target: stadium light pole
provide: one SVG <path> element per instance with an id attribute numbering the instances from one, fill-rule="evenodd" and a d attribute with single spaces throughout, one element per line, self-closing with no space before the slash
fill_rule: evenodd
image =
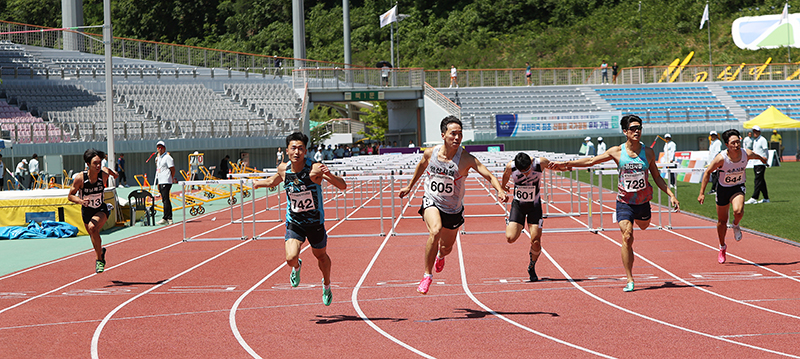
<path id="1" fill-rule="evenodd" d="M 710 13 L 710 7 L 709 9 L 708 28 L 708 33 L 709 55 L 709 64 L 710 62 L 709 74 L 708 78 L 709 78 L 712 83 L 714 78 L 713 71 L 712 51 L 711 44 L 711 34 Z M 707 0 L 707 6 L 709 5 L 709 1 Z"/>
<path id="2" fill-rule="evenodd" d="M 399 61 L 399 22 L 410 16 L 411 15 L 403 14 L 398 14 L 397 16 L 398 30 L 398 35 L 396 40 L 397 42 L 397 59 L 396 61 L 397 63 L 393 65 L 397 68 L 400 68 Z"/>
<path id="3" fill-rule="evenodd" d="M 111 9 L 111 0 L 104 0 L 104 15 L 103 38 L 105 57 L 105 72 L 106 104 L 107 130 L 107 147 L 108 163 L 113 163 L 110 161 L 115 161 L 114 142 L 114 125 L 113 102 L 112 46 L 113 37 L 112 34 Z"/>

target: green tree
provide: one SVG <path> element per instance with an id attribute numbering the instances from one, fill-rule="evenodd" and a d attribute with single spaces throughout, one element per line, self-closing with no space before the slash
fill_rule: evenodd
<path id="1" fill-rule="evenodd" d="M 383 142 L 385 138 L 385 134 L 388 129 L 388 111 L 386 102 L 373 102 L 373 106 L 372 109 L 365 109 L 366 115 L 362 115 L 360 118 L 365 125 L 365 131 L 359 131 L 359 134 L 364 135 L 366 139 Z"/>

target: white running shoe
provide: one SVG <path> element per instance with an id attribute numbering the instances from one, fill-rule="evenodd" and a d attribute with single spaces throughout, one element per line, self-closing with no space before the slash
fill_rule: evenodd
<path id="1" fill-rule="evenodd" d="M 734 237 L 736 241 L 740 241 L 742 238 L 742 233 L 741 229 L 739 225 L 733 225 L 733 229 Z"/>
<path id="2" fill-rule="evenodd" d="M 759 201 L 753 198 L 748 199 L 745 203 L 746 204 L 755 204 L 759 203 Z"/>
<path id="3" fill-rule="evenodd" d="M 759 203 L 770 203 L 770 200 L 768 199 L 763 199 L 759 201 L 757 202 Z"/>
<path id="4" fill-rule="evenodd" d="M 159 220 L 161 221 L 156 222 L 156 225 L 164 225 L 168 224 L 168 220 L 164 219 Z"/>

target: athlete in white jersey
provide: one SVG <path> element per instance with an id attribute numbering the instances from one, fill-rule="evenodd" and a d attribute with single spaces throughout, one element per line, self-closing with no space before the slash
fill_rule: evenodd
<path id="1" fill-rule="evenodd" d="M 729 216 L 729 209 L 732 205 L 734 215 L 733 226 L 734 237 L 737 242 L 743 238 L 739 224 L 743 216 L 745 190 L 745 169 L 749 159 L 757 159 L 766 164 L 766 159 L 747 149 L 742 149 L 741 137 L 739 131 L 731 128 L 722 134 L 722 139 L 727 146 L 727 150 L 721 151 L 711 162 L 704 173 L 698 198 L 700 204 L 704 203 L 704 192 L 712 172 L 718 170 L 718 184 L 716 194 L 716 206 L 718 218 L 717 231 L 720 247 L 717 260 L 721 264 L 726 261 L 726 250 L 725 237 L 727 230 L 727 224 Z"/>
<path id="2" fill-rule="evenodd" d="M 407 186 L 400 190 L 399 197 L 404 197 L 410 193 L 415 183 L 425 173 L 429 174 L 425 184 L 425 193 L 420 211 L 429 232 L 425 256 L 425 271 L 424 276 L 417 289 L 421 294 L 426 294 L 432 281 L 432 273 L 435 265 L 436 272 L 441 272 L 444 266 L 444 258 L 452 249 L 459 228 L 463 223 L 463 210 L 464 182 L 470 169 L 474 169 L 493 185 L 497 192 L 497 196 L 500 201 L 506 201 L 506 193 L 499 182 L 481 162 L 461 147 L 462 133 L 462 122 L 454 116 L 448 116 L 442 120 L 440 125 L 444 145 L 426 149 L 421 160 L 416 167 L 413 177 Z"/>
<path id="3" fill-rule="evenodd" d="M 509 243 L 514 243 L 519 237 L 525 225 L 527 216 L 528 232 L 531 239 L 530 243 L 528 272 L 530 281 L 535 282 L 539 280 L 535 270 L 535 264 L 541 252 L 541 230 L 543 223 L 542 209 L 540 198 L 540 182 L 543 168 L 548 166 L 549 160 L 543 157 L 531 159 L 528 154 L 521 152 L 516 155 L 514 160 L 507 163 L 501 182 L 507 192 L 509 191 L 508 184 L 510 179 L 514 184 L 514 195 L 506 229 L 506 238 Z"/>

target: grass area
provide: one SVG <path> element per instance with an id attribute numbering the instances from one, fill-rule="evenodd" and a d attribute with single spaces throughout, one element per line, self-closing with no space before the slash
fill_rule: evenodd
<path id="1" fill-rule="evenodd" d="M 779 167 L 767 168 L 765 176 L 771 203 L 761 204 L 745 205 L 745 213 L 740 225 L 757 231 L 800 242 L 800 192 L 797 187 L 800 176 L 800 162 L 785 162 Z M 717 219 L 714 197 L 707 195 L 704 204 L 700 205 L 697 200 L 700 184 L 677 182 L 677 195 L 682 211 L 690 212 L 713 219 Z M 754 174 L 752 169 L 747 169 L 747 191 L 745 199 L 750 198 L 754 185 Z M 607 175 L 602 182 L 604 187 L 616 191 L 616 176 L 613 181 Z M 579 179 L 584 182 L 589 182 L 589 174 L 585 171 L 579 171 Z M 662 195 L 662 204 L 667 205 L 668 196 Z M 653 202 L 657 202 L 658 196 L 655 192 Z"/>

